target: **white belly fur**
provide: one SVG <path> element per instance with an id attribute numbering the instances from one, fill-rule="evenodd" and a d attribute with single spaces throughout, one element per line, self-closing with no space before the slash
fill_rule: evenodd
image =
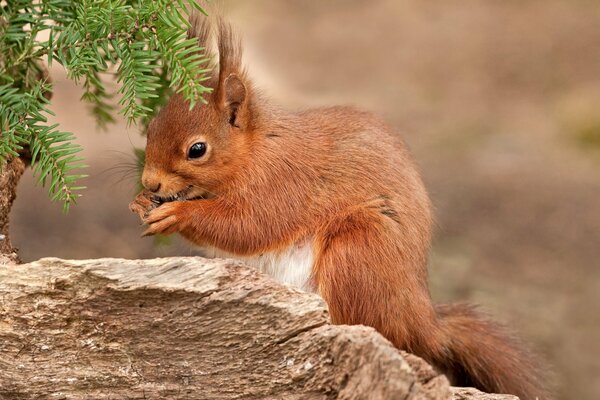
<path id="1" fill-rule="evenodd" d="M 279 282 L 286 283 L 310 292 L 315 291 L 310 282 L 310 278 L 314 261 L 314 251 L 312 241 L 310 240 L 292 245 L 287 248 L 277 252 L 270 252 L 252 256 L 240 256 L 233 254 L 214 248 L 204 248 L 205 252 L 208 257 L 229 258 L 241 261 L 271 276 Z"/>

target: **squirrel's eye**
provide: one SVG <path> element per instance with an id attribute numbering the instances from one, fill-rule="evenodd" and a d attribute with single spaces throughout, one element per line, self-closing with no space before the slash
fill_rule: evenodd
<path id="1" fill-rule="evenodd" d="M 206 152 L 207 148 L 206 143 L 200 142 L 196 143 L 191 146 L 188 152 L 188 159 L 197 159 L 203 157 Z"/>

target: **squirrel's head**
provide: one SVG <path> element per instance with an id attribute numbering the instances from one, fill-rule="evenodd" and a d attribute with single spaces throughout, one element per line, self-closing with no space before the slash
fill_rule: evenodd
<path id="1" fill-rule="evenodd" d="M 242 168 L 251 144 L 255 122 L 255 116 L 252 112 L 251 88 L 241 65 L 241 46 L 239 41 L 235 38 L 229 25 L 220 20 L 217 25 L 216 33 L 219 55 L 218 71 L 214 68 L 207 85 L 213 90 L 206 98 L 207 104 L 200 103 L 190 110 L 188 102 L 179 94 L 173 95 L 155 119 L 150 123 L 147 134 L 146 157 L 142 180 L 143 186 L 160 198 L 182 198 L 186 199 L 211 196 L 218 193 L 224 183 L 230 181 L 232 176 Z M 201 47 L 209 49 L 210 29 L 204 17 L 194 16 L 188 36 L 197 38 Z"/>

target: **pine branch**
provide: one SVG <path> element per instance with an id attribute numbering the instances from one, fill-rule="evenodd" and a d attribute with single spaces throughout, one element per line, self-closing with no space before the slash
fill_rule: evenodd
<path id="1" fill-rule="evenodd" d="M 49 64 L 56 62 L 64 67 L 69 78 L 82 84 L 84 91 L 82 99 L 91 104 L 90 108 L 100 126 L 113 122 L 115 111 L 123 114 L 131 124 L 140 121 L 144 127 L 164 102 L 170 91 L 181 92 L 193 107 L 209 89 L 202 85 L 208 61 L 203 49 L 194 41 L 186 38 L 190 9 L 206 12 L 193 0 L 12 0 L 0 6 L 0 160 L 18 155 L 24 146 L 29 146 L 33 156 L 33 166 L 40 184 L 48 186 L 50 197 L 64 202 L 66 208 L 77 200 L 79 187 L 75 182 L 84 176 L 74 171 L 83 166 L 76 154 L 81 149 L 73 143 L 74 135 L 60 131 L 56 125 L 48 125 L 46 116 L 51 114 L 44 94 L 53 88 L 39 79 L 44 76 L 43 59 Z M 120 86 L 116 93 L 109 92 L 104 85 L 105 78 L 116 78 Z M 111 100 L 115 94 L 120 94 L 118 110 L 112 105 Z M 42 32 L 47 32 L 47 40 L 39 40 Z"/>
<path id="2" fill-rule="evenodd" d="M 6 146 L 6 153 L 0 147 L 0 156 L 6 157 L 5 154 L 18 156 L 18 152 L 25 144 L 30 147 L 33 168 L 38 177 L 38 183 L 45 185 L 47 178 L 50 177 L 49 192 L 52 200 L 62 201 L 66 211 L 74 203 L 79 196 L 77 192 L 83 188 L 75 185 L 75 181 L 82 178 L 86 175 L 71 172 L 85 167 L 75 155 L 82 149 L 71 140 L 75 139 L 72 134 L 59 131 L 56 125 L 47 126 L 47 115 L 53 115 L 47 108 L 48 101 L 44 95 L 51 88 L 41 80 L 31 91 L 23 92 L 9 85 L 0 85 L 0 119 L 2 123 L 2 138 L 0 146 Z"/>

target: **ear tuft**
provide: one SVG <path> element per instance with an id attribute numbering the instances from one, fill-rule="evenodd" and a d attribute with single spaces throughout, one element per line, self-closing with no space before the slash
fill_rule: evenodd
<path id="1" fill-rule="evenodd" d="M 209 18 L 199 12 L 195 10 L 190 15 L 189 23 L 190 25 L 188 29 L 187 34 L 188 40 L 193 38 L 197 40 L 199 46 L 205 48 L 207 54 L 210 53 L 210 49 L 211 29 L 210 22 Z"/>
<path id="2" fill-rule="evenodd" d="M 218 109 L 225 114 L 231 126 L 243 129 L 249 128 L 252 120 L 251 113 L 251 107 L 252 93 L 244 70 L 241 62 L 242 48 L 240 39 L 234 32 L 230 24 L 221 17 L 217 19 L 216 32 L 217 45 L 219 52 L 219 72 L 213 97 Z"/>

